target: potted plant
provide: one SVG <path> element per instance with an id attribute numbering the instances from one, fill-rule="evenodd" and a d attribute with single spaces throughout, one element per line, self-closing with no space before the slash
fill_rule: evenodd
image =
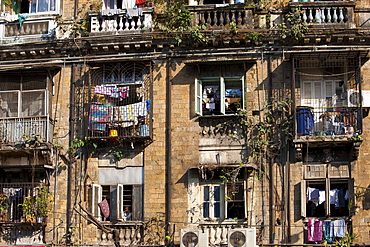
<path id="1" fill-rule="evenodd" d="M 90 4 L 90 10 L 101 10 L 103 5 L 103 2 L 94 2 Z"/>
<path id="2" fill-rule="evenodd" d="M 51 210 L 50 206 L 52 201 L 51 198 L 51 194 L 48 190 L 48 186 L 44 185 L 40 188 L 37 188 L 37 195 L 35 196 L 28 196 L 24 197 L 24 202 L 19 205 L 23 207 L 23 212 L 26 222 L 33 222 L 42 223 L 44 220 L 48 215 Z"/>
<path id="3" fill-rule="evenodd" d="M 1 218 L 0 221 L 4 222 L 5 221 L 7 220 L 7 214 L 9 206 L 8 202 L 8 198 L 4 193 L 0 193 L 0 214 Z"/>

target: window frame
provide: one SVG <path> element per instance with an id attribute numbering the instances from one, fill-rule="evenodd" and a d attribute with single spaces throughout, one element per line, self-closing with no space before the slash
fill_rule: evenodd
<path id="1" fill-rule="evenodd" d="M 225 186 L 221 183 L 205 183 L 200 185 L 201 191 L 201 218 L 205 220 L 209 220 L 224 219 L 225 217 L 225 202 L 224 197 L 225 199 Z M 219 194 L 220 199 L 219 201 L 215 200 L 214 201 L 214 196 L 211 194 L 214 193 L 214 189 L 215 187 L 219 187 L 220 195 Z M 214 210 L 214 204 L 218 202 L 219 204 L 219 212 L 220 216 L 219 217 L 215 217 Z M 209 216 L 207 217 L 204 216 L 204 203 L 207 203 L 206 202 L 210 203 L 209 206 L 208 213 L 209 211 Z M 209 196 L 210 200 L 205 200 L 205 187 L 209 187 L 210 188 L 209 192 Z"/>
<path id="2" fill-rule="evenodd" d="M 233 114 L 228 114 L 226 113 L 225 104 L 223 103 L 227 97 L 226 96 L 226 90 L 228 81 L 233 82 L 241 80 L 241 104 L 242 109 L 245 109 L 245 80 L 244 76 L 230 77 L 225 77 L 221 76 L 219 77 L 211 77 L 195 78 L 195 112 L 197 115 L 204 116 L 208 116 L 211 114 L 203 114 L 203 108 L 202 106 L 204 82 L 214 82 L 219 85 L 220 91 L 220 115 L 235 115 Z"/>
<path id="3" fill-rule="evenodd" d="M 105 185 L 95 184 L 91 184 L 91 197 L 90 201 L 91 205 L 91 211 L 92 215 L 100 221 L 102 220 L 101 212 L 98 203 L 103 200 L 103 186 L 108 186 L 109 188 L 110 197 L 109 199 L 110 211 L 109 222 L 123 221 L 123 214 L 125 209 L 124 200 L 124 186 L 132 186 L 131 195 L 131 220 L 127 221 L 138 221 L 142 220 L 142 202 L 143 200 L 142 195 L 143 195 L 142 191 L 143 185 L 123 184 Z M 113 204 L 116 207 L 112 207 Z"/>
<path id="4" fill-rule="evenodd" d="M 307 189 L 310 183 L 317 183 L 317 184 L 321 183 L 325 185 L 325 202 L 324 206 L 325 212 L 325 216 L 322 217 L 331 217 L 330 196 L 331 185 L 333 185 L 337 183 L 346 184 L 349 196 L 349 198 L 353 198 L 354 192 L 354 179 L 350 177 L 350 164 L 347 162 L 332 162 L 327 164 L 304 164 L 302 168 L 303 172 L 303 178 L 301 181 L 301 216 L 304 217 L 321 217 L 321 216 L 307 216 L 307 202 L 308 204 L 307 195 Z M 342 176 L 336 176 L 332 174 L 332 166 L 347 166 L 348 172 Z M 315 175 L 309 176 L 307 172 L 308 166 L 325 166 L 325 171 L 323 175 L 321 171 Z M 344 216 L 350 216 L 351 212 L 349 212 L 349 215 L 342 215 Z M 342 216 L 331 216 L 334 217 L 343 217 Z"/>

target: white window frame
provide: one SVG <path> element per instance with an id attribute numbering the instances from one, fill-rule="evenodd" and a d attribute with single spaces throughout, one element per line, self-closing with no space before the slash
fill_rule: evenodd
<path id="1" fill-rule="evenodd" d="M 246 197 L 247 199 L 246 190 L 246 181 L 244 180 L 240 181 L 235 183 L 238 184 L 242 185 L 243 192 L 242 190 L 243 195 L 244 213 L 245 219 L 246 217 Z M 228 211 L 228 204 L 232 201 L 239 201 L 237 200 L 230 200 L 225 197 L 225 202 L 226 200 L 225 207 L 225 218 L 227 219 L 229 218 Z M 228 185 L 232 183 L 228 183 L 226 187 L 225 185 L 225 196 L 228 195 Z M 242 219 L 237 219 L 240 220 L 244 220 Z"/>
<path id="2" fill-rule="evenodd" d="M 245 109 L 245 83 L 244 76 L 240 76 L 242 77 L 214 77 L 196 78 L 195 81 L 195 113 L 198 115 L 203 116 L 202 102 L 203 96 L 203 82 L 208 81 L 213 81 L 217 83 L 218 80 L 220 91 L 220 112 L 222 115 L 226 115 L 225 110 L 225 105 L 224 103 L 226 98 L 226 94 L 225 90 L 226 90 L 227 81 L 241 81 L 241 86 L 242 96 L 241 94 L 242 109 Z"/>
<path id="3" fill-rule="evenodd" d="M 124 209 L 123 190 L 123 186 L 132 186 L 132 199 L 131 201 L 132 205 L 131 212 L 132 216 L 130 221 L 136 220 L 134 218 L 141 218 L 141 212 L 142 205 L 136 205 L 142 203 L 142 195 L 140 192 L 142 188 L 142 185 L 122 184 L 117 184 L 115 185 L 106 185 L 110 187 L 109 191 L 111 196 L 110 201 L 110 221 L 121 221 L 123 218 Z M 98 203 L 100 203 L 103 199 L 103 192 L 102 185 L 98 184 L 92 184 L 91 201 L 91 211 L 92 215 L 100 221 L 102 220 L 101 213 Z"/>
<path id="4" fill-rule="evenodd" d="M 331 97 L 333 98 L 337 91 L 337 86 L 342 80 L 304 80 L 301 84 L 301 106 L 308 106 L 316 108 L 323 107 L 334 107 L 343 106 L 345 101 L 339 97 L 341 96 L 337 94 L 337 98 L 332 100 L 336 100 L 331 105 L 327 103 L 327 98 Z M 345 91 L 344 84 L 341 88 L 343 94 Z M 319 95 L 316 95 L 318 87 L 320 90 Z M 304 94 L 310 94 L 310 97 L 304 97 Z"/>
<path id="5" fill-rule="evenodd" d="M 202 207 L 201 213 L 201 217 L 205 220 L 209 220 L 224 219 L 225 217 L 225 187 L 221 182 L 219 183 L 211 183 L 201 184 L 200 189 L 201 187 L 201 209 Z M 220 203 L 220 216 L 215 218 L 214 213 L 214 205 L 218 202 Z M 215 187 L 219 187 L 220 193 L 220 201 L 216 201 L 215 202 L 214 195 Z M 210 203 L 209 204 L 209 217 L 204 217 L 204 203 L 206 202 Z M 210 188 L 209 193 L 209 201 L 204 201 L 205 193 L 205 187 L 209 187 Z"/>

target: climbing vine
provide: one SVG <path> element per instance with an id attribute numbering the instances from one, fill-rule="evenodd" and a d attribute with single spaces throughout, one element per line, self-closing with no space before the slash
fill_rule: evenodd
<path id="1" fill-rule="evenodd" d="M 302 20 L 302 16 L 303 12 L 300 8 L 296 8 L 287 14 L 280 25 L 281 34 L 281 38 L 285 39 L 289 42 L 290 41 L 295 41 L 302 37 L 304 37 L 306 32 L 308 31 L 308 27 L 306 23 Z"/>

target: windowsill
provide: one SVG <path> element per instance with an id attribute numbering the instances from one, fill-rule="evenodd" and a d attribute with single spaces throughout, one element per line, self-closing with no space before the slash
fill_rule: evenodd
<path id="1" fill-rule="evenodd" d="M 105 221 L 101 221 L 102 226 L 103 225 L 108 225 L 106 226 L 113 225 L 120 225 L 124 226 L 133 225 L 141 225 L 142 223 L 142 221 L 119 221 L 115 222 Z"/>
<path id="2" fill-rule="evenodd" d="M 28 17 L 25 21 L 34 20 L 41 20 L 50 19 L 54 19 L 54 17 L 59 13 L 57 12 L 46 12 L 44 13 L 30 13 Z M 0 18 L 0 23 L 6 23 L 6 16 L 3 16 L 4 13 L 2 11 Z M 10 23 L 17 23 L 17 21 L 13 22 Z M 26 14 L 25 12 L 24 14 Z"/>
<path id="3" fill-rule="evenodd" d="M 302 220 L 303 223 L 308 223 L 309 218 L 310 219 L 324 221 L 331 221 L 336 220 L 345 219 L 346 222 L 351 221 L 351 217 L 349 216 L 334 216 L 332 217 L 303 217 Z"/>
<path id="4" fill-rule="evenodd" d="M 228 114 L 212 115 L 204 115 L 198 117 L 200 118 L 223 118 L 227 117 L 231 118 L 232 117 L 236 117 L 240 114 L 234 113 L 236 114 Z"/>
<path id="5" fill-rule="evenodd" d="M 205 225 L 209 224 L 216 225 L 224 224 L 228 224 L 245 223 L 243 222 L 247 223 L 247 219 L 215 219 L 203 219 L 201 224 Z"/>

